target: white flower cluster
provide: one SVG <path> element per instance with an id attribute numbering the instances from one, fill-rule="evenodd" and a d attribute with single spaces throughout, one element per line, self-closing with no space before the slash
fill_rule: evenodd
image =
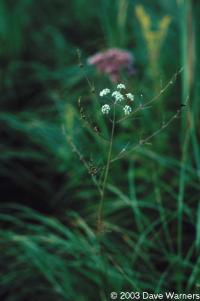
<path id="1" fill-rule="evenodd" d="M 112 97 L 114 97 L 116 102 L 119 102 L 117 101 L 122 102 L 120 101 L 124 100 L 124 96 L 119 92 L 118 91 L 114 91 L 112 94 Z"/>
<path id="2" fill-rule="evenodd" d="M 110 108 L 111 107 L 107 104 L 106 104 L 102 106 L 101 110 L 103 114 L 109 114 Z"/>
<path id="3" fill-rule="evenodd" d="M 134 101 L 134 95 L 131 93 L 127 93 L 126 95 L 129 100 Z"/>
<path id="4" fill-rule="evenodd" d="M 118 90 L 126 90 L 126 88 L 124 84 L 121 83 L 117 85 L 117 90 L 112 93 L 111 96 L 115 99 L 115 103 L 124 101 L 125 100 L 130 101 L 134 101 L 134 95 L 131 93 L 122 94 L 122 92 Z M 105 114 L 109 114 L 111 108 L 110 105 L 106 104 L 104 104 L 101 109 L 102 113 Z M 125 115 L 129 115 L 132 111 L 132 109 L 129 105 L 125 105 L 123 109 Z M 101 97 L 105 96 L 111 92 L 110 89 L 106 88 L 99 93 L 99 94 Z"/>
<path id="5" fill-rule="evenodd" d="M 110 93 L 110 89 L 106 88 L 102 90 L 99 95 L 100 95 L 100 97 L 106 96 L 106 95 Z"/>
<path id="6" fill-rule="evenodd" d="M 126 89 L 125 85 L 121 83 L 117 85 L 117 89 L 121 90 L 122 89 Z"/>
<path id="7" fill-rule="evenodd" d="M 130 114 L 132 110 L 130 106 L 129 105 L 125 105 L 125 107 L 123 108 L 125 115 L 129 115 Z"/>

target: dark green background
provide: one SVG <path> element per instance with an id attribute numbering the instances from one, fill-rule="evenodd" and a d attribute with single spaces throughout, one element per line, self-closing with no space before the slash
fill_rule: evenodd
<path id="1" fill-rule="evenodd" d="M 0 299 L 10 301 L 110 300 L 110 291 L 136 291 L 163 292 L 171 290 L 178 292 L 199 292 L 200 274 L 200 231 L 199 182 L 200 172 L 199 133 L 199 31 L 200 3 L 196 0 L 161 0 L 157 1 L 105 0 L 37 0 L 0 0 L 0 92 L 1 96 L 0 127 L 1 138 L 0 147 L 1 228 L 0 233 Z M 141 102 L 140 94 L 146 102 L 157 94 L 182 66 L 183 70 L 152 107 L 117 128 L 114 149 L 115 156 L 128 142 L 135 143 L 156 131 L 186 102 L 179 118 L 175 119 L 172 124 L 152 139 L 150 144 L 143 146 L 111 167 L 104 207 L 104 218 L 107 230 L 100 239 L 96 234 L 96 217 L 99 200 L 98 192 L 80 159 L 67 141 L 67 134 L 88 163 L 95 168 L 100 168 L 104 165 L 108 148 L 80 117 L 78 100 L 81 95 L 83 107 L 93 126 L 97 125 L 105 136 L 107 123 L 101 115 L 85 76 L 89 78 L 97 95 L 101 89 L 112 86 L 108 78 L 85 64 L 89 55 L 113 47 L 117 47 L 128 50 L 133 54 L 136 73 L 133 77 L 124 76 L 136 99 L 135 106 Z M 172 19 L 158 59 L 159 78 L 155 78 L 149 70 L 147 46 L 134 9 L 139 3 L 152 18 L 152 30 L 156 30 L 158 22 L 166 14 Z M 123 2 L 127 4 L 126 17 L 123 28 L 118 22 L 119 6 Z M 77 48 L 81 53 L 81 58 L 84 68 L 80 69 Z"/>

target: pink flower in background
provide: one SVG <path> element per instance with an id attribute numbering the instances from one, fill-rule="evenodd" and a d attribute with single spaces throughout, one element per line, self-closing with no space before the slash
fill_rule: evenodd
<path id="1" fill-rule="evenodd" d="M 107 74 L 113 82 L 118 82 L 120 79 L 120 71 L 125 71 L 129 73 L 134 73 L 133 64 L 133 57 L 131 53 L 130 52 L 115 48 L 112 48 L 108 50 L 103 52 L 100 52 L 88 58 L 88 64 L 93 65 L 95 65 L 97 69 L 99 72 Z"/>

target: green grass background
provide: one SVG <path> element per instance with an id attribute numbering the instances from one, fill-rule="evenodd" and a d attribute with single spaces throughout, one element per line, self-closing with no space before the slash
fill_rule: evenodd
<path id="1" fill-rule="evenodd" d="M 200 2 L 193 0 L 146 1 L 116 0 L 58 0 L 54 1 L 42 0 L 0 0 L 0 91 L 1 95 L 0 126 L 1 137 L 0 146 L 1 229 L 0 234 L 0 300 L 13 301 L 110 300 L 110 291 L 137 291 L 162 292 L 173 290 L 180 293 L 187 292 L 200 293 L 200 205 L 199 102 L 200 71 L 199 60 L 199 24 Z M 107 134 L 107 125 L 101 115 L 84 75 L 86 74 L 97 91 L 105 87 L 112 87 L 109 79 L 86 65 L 86 57 L 109 47 L 119 47 L 130 51 L 134 54 L 136 73 L 134 77 L 125 77 L 126 82 L 136 96 L 136 105 L 143 101 L 147 101 L 156 95 L 155 84 L 161 89 L 182 66 L 183 71 L 153 106 L 117 129 L 117 137 L 114 142 L 115 156 L 128 142 L 135 143 L 154 132 L 180 108 L 181 103 L 188 102 L 181 115 L 166 129 L 151 140 L 151 144 L 142 146 L 130 155 L 112 164 L 104 204 L 104 218 L 106 233 L 99 238 L 96 234 L 96 219 L 99 200 L 98 192 L 82 162 L 67 141 L 66 135 L 70 136 L 77 148 L 92 167 L 99 168 L 105 163 L 107 146 L 80 118 L 78 100 L 81 95 L 83 106 L 95 127 L 97 123 L 103 133 Z M 171 16 L 171 23 L 158 59 L 160 73 L 159 80 L 150 75 L 146 44 L 135 11 L 136 4 L 141 4 L 152 18 L 154 27 L 164 15 Z M 80 69 L 76 49 L 80 49 L 84 69 Z M 97 176 L 101 177 L 101 169 Z"/>

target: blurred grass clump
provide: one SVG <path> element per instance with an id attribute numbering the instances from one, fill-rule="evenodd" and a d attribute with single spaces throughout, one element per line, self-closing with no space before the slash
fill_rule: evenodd
<path id="1" fill-rule="evenodd" d="M 160 74 L 159 69 L 159 61 L 161 48 L 166 36 L 171 20 L 169 16 L 165 16 L 158 22 L 157 29 L 152 30 L 152 22 L 151 18 L 145 11 L 142 5 L 137 5 L 135 11 L 136 9 L 136 15 L 141 25 L 142 32 L 144 36 L 147 47 L 149 61 L 150 71 L 154 80 L 155 84 L 155 90 L 158 85 L 157 91 L 158 90 L 159 92 L 160 87 L 159 78 Z"/>
<path id="2" fill-rule="evenodd" d="M 200 273 L 200 233 L 199 180 L 200 176 L 199 125 L 199 23 L 200 4 L 196 0 L 164 1 L 99 0 L 95 2 L 91 0 L 64 1 L 0 0 L 0 84 L 1 102 L 0 121 L 1 125 L 0 162 L 1 212 L 0 249 L 0 299 L 8 301 L 39 300 L 109 300 L 111 291 L 137 291 L 162 292 L 173 290 L 180 293 L 187 292 L 199 293 Z M 136 105 L 144 104 L 156 96 L 153 106 L 117 128 L 117 140 L 113 143 L 117 154 L 129 143 L 136 144 L 158 130 L 179 108 L 183 108 L 181 118 L 175 119 L 171 125 L 125 158 L 112 164 L 106 192 L 103 215 L 106 231 L 100 238 L 96 232 L 96 223 L 99 194 L 92 179 L 101 179 L 106 158 L 107 142 L 100 139 L 101 133 L 108 135 L 110 129 L 106 121 L 98 114 L 95 96 L 104 87 L 114 87 L 107 77 L 99 73 L 85 62 L 88 57 L 100 51 L 104 51 L 113 47 L 127 50 L 134 56 L 135 74 L 130 76 L 122 74 L 122 81 L 134 92 Z M 144 40 L 144 24 L 141 13 L 152 20 Z M 76 53 L 80 48 L 81 58 Z M 85 168 L 84 161 L 90 169 Z M 83 65 L 80 69 L 80 58 Z"/>

